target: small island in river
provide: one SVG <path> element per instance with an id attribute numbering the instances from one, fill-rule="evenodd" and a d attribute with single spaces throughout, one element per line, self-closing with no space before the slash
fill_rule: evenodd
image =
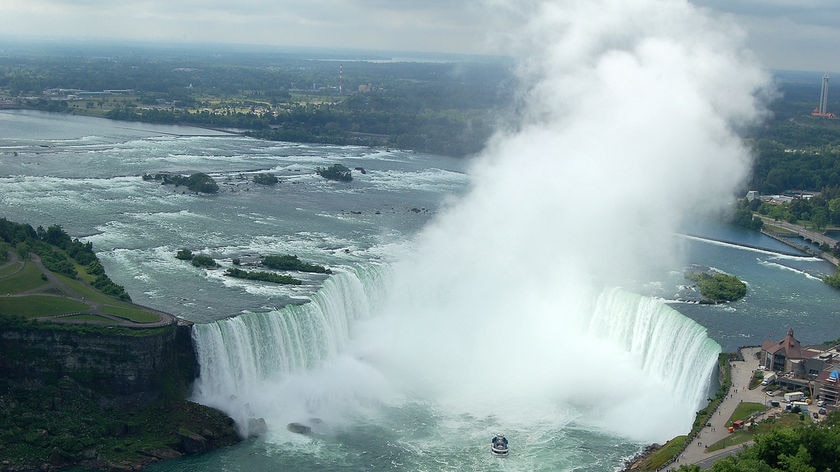
<path id="1" fill-rule="evenodd" d="M 722 273 L 712 271 L 686 272 L 686 278 L 693 282 L 699 290 L 702 297 L 701 303 L 712 304 L 731 302 L 743 298 L 746 294 L 747 289 L 746 284 L 734 276 Z"/>

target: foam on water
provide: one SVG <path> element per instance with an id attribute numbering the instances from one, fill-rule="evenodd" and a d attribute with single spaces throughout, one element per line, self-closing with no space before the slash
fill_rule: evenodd
<path id="1" fill-rule="evenodd" d="M 821 277 L 815 276 L 807 271 L 788 266 L 781 263 L 770 261 L 759 260 L 758 263 L 768 267 L 772 267 L 791 272 L 803 275 L 807 278 L 817 281 L 821 281 L 823 279 Z"/>

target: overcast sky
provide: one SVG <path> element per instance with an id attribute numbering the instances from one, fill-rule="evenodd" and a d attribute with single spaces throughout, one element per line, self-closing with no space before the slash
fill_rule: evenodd
<path id="1" fill-rule="evenodd" d="M 0 0 L 0 35 L 21 38 L 135 39 L 186 42 L 213 42 L 409 51 L 471 53 L 499 53 L 500 37 L 494 33 L 513 31 L 533 0 L 139 0 L 125 2 L 110 0 Z M 696 5 L 733 18 L 747 36 L 746 42 L 766 67 L 776 69 L 840 71 L 840 0 L 689 0 Z M 514 8 L 500 6 L 513 3 Z"/>

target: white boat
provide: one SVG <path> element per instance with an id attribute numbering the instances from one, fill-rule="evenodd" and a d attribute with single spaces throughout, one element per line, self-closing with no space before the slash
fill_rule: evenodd
<path id="1" fill-rule="evenodd" d="M 491 452 L 497 455 L 507 455 L 509 451 L 508 440 L 502 434 L 498 434 L 491 440 Z"/>

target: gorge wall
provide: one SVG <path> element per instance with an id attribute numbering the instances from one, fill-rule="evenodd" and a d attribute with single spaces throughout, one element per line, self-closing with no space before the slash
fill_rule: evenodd
<path id="1" fill-rule="evenodd" d="M 202 453 L 241 441 L 232 419 L 220 411 L 187 400 L 198 371 L 191 336 L 192 327 L 189 323 L 144 329 L 18 321 L 0 318 L 0 438 L 0 472 L 30 470 L 59 470 L 73 466 L 101 470 L 138 470 L 150 462 Z"/>
<path id="2" fill-rule="evenodd" d="M 13 383 L 28 389 L 72 381 L 80 387 L 95 390 L 106 400 L 130 402 L 131 406 L 142 406 L 166 393 L 174 393 L 187 387 L 197 375 L 196 360 L 191 341 L 191 324 L 139 330 L 130 330 L 114 328 L 87 328 L 76 324 L 71 329 L 40 324 L 32 327 L 4 329 L 0 334 L 0 370 L 4 381 Z"/>

